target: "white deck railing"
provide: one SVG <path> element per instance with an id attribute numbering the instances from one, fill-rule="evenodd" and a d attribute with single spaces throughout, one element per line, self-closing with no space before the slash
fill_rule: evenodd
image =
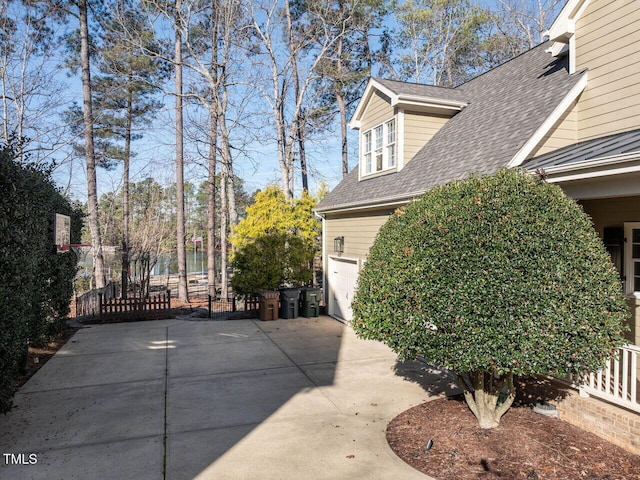
<path id="1" fill-rule="evenodd" d="M 617 357 L 607 361 L 606 367 L 594 374 L 588 375 L 578 387 L 581 395 L 590 395 L 621 406 L 634 411 L 640 413 L 640 389 L 639 385 L 640 347 L 635 345 L 627 345 L 620 348 Z"/>

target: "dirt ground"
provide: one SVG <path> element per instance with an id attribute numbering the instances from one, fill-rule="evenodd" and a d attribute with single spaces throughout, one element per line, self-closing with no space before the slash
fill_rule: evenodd
<path id="1" fill-rule="evenodd" d="M 536 413 L 528 406 L 513 407 L 503 416 L 499 427 L 491 430 L 482 430 L 461 397 L 454 397 L 450 399 L 439 399 L 416 406 L 404 412 L 390 422 L 387 429 L 387 441 L 396 454 L 414 468 L 437 479 L 446 480 L 494 479 L 595 480 L 640 480 L 640 458 L 594 435 L 555 418 Z M 431 438 L 432 447 L 425 451 L 425 446 Z"/>
<path id="2" fill-rule="evenodd" d="M 14 391 L 16 391 L 48 361 L 60 348 L 62 348 L 78 329 L 77 328 L 65 327 L 59 336 L 55 340 L 41 347 L 29 346 L 29 359 L 27 369 L 25 373 L 18 373 L 14 380 Z"/>

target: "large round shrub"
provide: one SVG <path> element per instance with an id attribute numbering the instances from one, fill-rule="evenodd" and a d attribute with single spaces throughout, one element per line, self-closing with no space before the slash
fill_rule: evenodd
<path id="1" fill-rule="evenodd" d="M 491 176 L 474 177 L 435 188 L 393 215 L 381 229 L 359 278 L 358 288 L 353 304 L 355 330 L 362 337 L 384 341 L 403 358 L 423 357 L 456 373 L 470 408 L 484 428 L 496 427 L 501 416 L 510 406 L 514 397 L 513 375 L 581 373 L 598 370 L 624 341 L 621 335 L 628 312 L 618 276 L 588 217 L 577 203 L 564 195 L 561 190 L 522 170 L 502 170 Z"/>

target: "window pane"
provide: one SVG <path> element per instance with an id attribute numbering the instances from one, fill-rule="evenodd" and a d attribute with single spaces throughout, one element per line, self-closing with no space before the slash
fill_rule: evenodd
<path id="1" fill-rule="evenodd" d="M 371 155 L 372 154 L 369 153 L 365 154 L 365 173 L 370 173 L 372 165 L 371 164 Z"/>
<path id="2" fill-rule="evenodd" d="M 395 143 L 395 120 L 392 120 L 387 123 L 387 144 L 391 144 Z"/>
<path id="3" fill-rule="evenodd" d="M 636 276 L 640 276 L 640 262 L 634 262 L 634 275 Z"/>
<path id="4" fill-rule="evenodd" d="M 371 131 L 369 131 L 365 133 L 364 149 L 365 153 L 371 151 L 372 145 L 371 137 L 372 135 Z"/>
<path id="5" fill-rule="evenodd" d="M 640 277 L 634 277 L 634 291 L 636 292 L 640 292 Z"/>
<path id="6" fill-rule="evenodd" d="M 395 145 L 390 145 L 388 148 L 388 163 L 389 167 L 391 167 L 395 166 Z"/>
<path id="7" fill-rule="evenodd" d="M 376 156 L 376 165 L 377 171 L 378 171 L 382 170 L 383 162 L 383 157 L 381 153 L 378 153 Z"/>
<path id="8" fill-rule="evenodd" d="M 381 124 L 380 126 L 376 127 L 375 130 L 375 141 L 376 149 L 381 149 L 383 145 L 383 128 Z"/>
<path id="9" fill-rule="evenodd" d="M 640 229 L 632 229 L 632 243 L 640 243 Z"/>
<path id="10" fill-rule="evenodd" d="M 632 247 L 632 258 L 637 259 L 635 258 L 640 259 L 640 244 L 636 245 L 634 244 Z"/>

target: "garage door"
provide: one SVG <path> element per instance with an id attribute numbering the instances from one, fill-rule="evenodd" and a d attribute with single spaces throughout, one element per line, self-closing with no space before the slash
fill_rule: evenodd
<path id="1" fill-rule="evenodd" d="M 353 316 L 352 312 L 351 305 L 355 290 L 358 276 L 358 264 L 356 260 L 351 260 L 339 258 L 329 258 L 329 273 L 328 277 L 329 289 L 329 315 L 351 322 Z"/>

